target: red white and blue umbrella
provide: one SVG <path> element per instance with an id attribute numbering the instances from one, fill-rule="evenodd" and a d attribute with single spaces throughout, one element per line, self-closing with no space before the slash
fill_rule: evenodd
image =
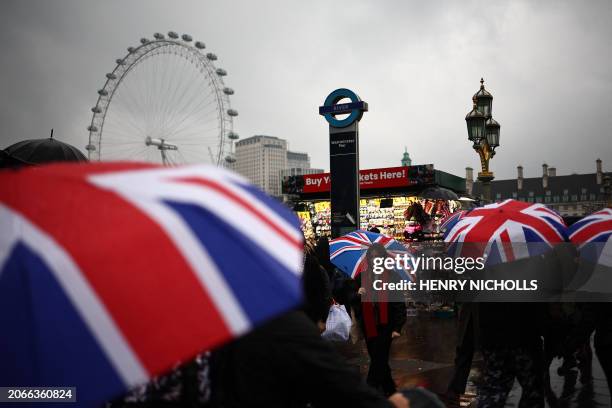
<path id="1" fill-rule="evenodd" d="M 378 243 L 384 246 L 389 254 L 393 256 L 407 254 L 407 256 L 412 257 L 412 255 L 405 246 L 392 238 L 381 234 L 362 230 L 358 230 L 330 241 L 330 261 L 337 267 L 351 278 L 355 278 L 367 268 L 366 252 L 374 243 Z M 407 270 L 398 270 L 400 277 L 404 279 L 413 280 L 414 278 Z"/>
<path id="2" fill-rule="evenodd" d="M 198 354 L 236 337 L 301 302 L 300 280 L 303 246 L 299 222 L 291 212 L 240 177 L 225 170 L 209 166 L 165 167 L 134 163 L 91 163 L 87 164 L 62 164 L 0 173 L 0 384 L 6 386 L 34 386 L 77 387 L 77 401 L 83 406 L 96 406 Z"/>
<path id="3" fill-rule="evenodd" d="M 460 210 L 450 214 L 444 218 L 442 220 L 440 224 L 440 231 L 446 231 L 449 229 L 461 219 L 468 211 L 464 210 Z"/>
<path id="4" fill-rule="evenodd" d="M 579 250 L 582 258 L 589 260 L 594 264 L 600 264 L 605 266 L 612 267 L 612 209 L 606 208 L 581 219 L 569 227 L 568 234 L 571 242 L 575 244 Z"/>
<path id="5" fill-rule="evenodd" d="M 541 204 L 527 203 L 510 199 L 500 203 L 496 203 L 477 208 L 462 216 L 445 234 L 445 242 L 450 243 L 449 252 L 455 256 L 486 256 L 487 264 L 491 265 L 504 262 L 508 262 L 541 254 L 550 249 L 556 244 L 566 241 L 567 228 L 562 218 L 554 211 Z"/>

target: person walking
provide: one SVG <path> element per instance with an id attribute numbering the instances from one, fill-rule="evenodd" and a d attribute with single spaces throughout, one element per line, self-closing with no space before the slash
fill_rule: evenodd
<path id="1" fill-rule="evenodd" d="M 446 397 L 455 402 L 465 392 L 470 372 L 477 341 L 476 330 L 478 326 L 478 304 L 464 303 L 459 306 L 457 329 L 457 342 L 453 373 L 446 393 Z"/>
<path id="2" fill-rule="evenodd" d="M 522 390 L 519 408 L 544 408 L 544 355 L 542 337 L 543 316 L 546 304 L 534 303 L 479 303 L 479 336 L 484 363 L 482 382 L 478 390 L 477 408 L 503 408 L 516 378 Z"/>
<path id="3" fill-rule="evenodd" d="M 387 282 L 397 280 L 392 271 L 386 270 L 379 274 L 375 272 L 374 263 L 376 258 L 389 257 L 383 245 L 374 243 L 366 253 L 367 268 L 356 279 L 359 287 L 356 299 L 360 300 L 355 305 L 355 314 L 360 324 L 366 340 L 367 349 L 370 359 L 370 364 L 367 377 L 367 383 L 387 396 L 394 394 L 396 390 L 396 386 L 391 374 L 391 369 L 389 365 L 389 357 L 392 340 L 400 336 L 402 327 L 406 321 L 406 310 L 405 303 L 400 301 L 389 301 L 389 293 L 385 290 L 374 290 L 374 281 L 379 279 Z"/>

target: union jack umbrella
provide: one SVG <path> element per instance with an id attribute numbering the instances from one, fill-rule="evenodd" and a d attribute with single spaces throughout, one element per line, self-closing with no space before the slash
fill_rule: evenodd
<path id="1" fill-rule="evenodd" d="M 342 271 L 350 277 L 354 279 L 367 268 L 366 252 L 372 244 L 378 243 L 384 246 L 389 254 L 396 255 L 405 253 L 412 256 L 406 247 L 394 239 L 382 234 L 362 230 L 358 230 L 330 241 L 330 261 Z M 414 279 L 410 273 L 404 270 L 398 270 L 401 278 L 410 280 Z"/>
<path id="2" fill-rule="evenodd" d="M 445 231 L 452 227 L 455 223 L 459 221 L 468 211 L 462 210 L 461 211 L 457 211 L 448 215 L 443 219 L 442 220 L 440 226 L 440 231 Z"/>
<path id="3" fill-rule="evenodd" d="M 554 211 L 541 204 L 527 203 L 509 199 L 499 203 L 495 203 L 474 209 L 464 215 L 450 228 L 446 231 L 445 242 L 450 243 L 449 252 L 457 256 L 486 257 L 486 263 L 490 265 L 504 262 L 508 262 L 541 254 L 552 248 L 554 244 L 563 243 L 566 239 L 566 227 L 562 218 Z"/>
<path id="4" fill-rule="evenodd" d="M 570 226 L 568 232 L 569 237 L 572 243 L 576 244 L 580 251 L 581 257 L 589 260 L 594 263 L 612 267 L 612 209 L 606 208 L 583 218 Z"/>
<path id="5" fill-rule="evenodd" d="M 296 306 L 301 300 L 302 236 L 297 218 L 280 204 L 238 176 L 223 169 L 208 166 L 164 167 L 135 163 L 92 163 L 84 164 L 60 164 L 0 173 L 0 359 L 0 384 L 4 386 L 76 386 L 78 404 L 96 406 L 204 351 L 235 338 L 270 318 Z"/>

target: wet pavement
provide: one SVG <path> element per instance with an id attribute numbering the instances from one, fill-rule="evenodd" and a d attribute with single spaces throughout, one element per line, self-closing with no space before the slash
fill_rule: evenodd
<path id="1" fill-rule="evenodd" d="M 456 319 L 435 317 L 426 311 L 420 311 L 418 316 L 409 316 L 400 338 L 393 341 L 390 363 L 394 379 L 400 388 L 415 386 L 423 386 L 443 396 L 452 374 L 456 336 Z M 572 370 L 564 377 L 558 375 L 557 370 L 561 364 L 560 360 L 554 360 L 550 368 L 550 387 L 547 397 L 547 407 L 556 408 L 585 407 L 610 407 L 610 398 L 606 380 L 596 356 L 593 354 L 592 379 L 583 381 L 577 369 Z M 483 360 L 477 352 L 474 358 L 466 392 L 460 401 L 444 400 L 449 407 L 467 407 L 475 398 Z M 339 349 L 349 362 L 365 376 L 368 366 L 368 358 L 365 344 L 362 340 L 354 344 L 339 345 Z M 520 387 L 516 380 L 505 407 L 517 407 L 521 392 Z"/>

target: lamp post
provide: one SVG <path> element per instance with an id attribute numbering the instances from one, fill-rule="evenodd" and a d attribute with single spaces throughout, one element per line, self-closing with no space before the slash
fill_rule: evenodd
<path id="1" fill-rule="evenodd" d="M 468 134 L 468 140 L 473 143 L 472 148 L 479 154 L 481 165 L 481 170 L 478 174 L 478 179 L 481 183 L 482 187 L 482 196 L 485 202 L 491 202 L 491 182 L 494 178 L 493 172 L 489 171 L 489 161 L 495 154 L 495 149 L 499 146 L 500 130 L 500 124 L 492 118 L 492 105 L 493 95 L 484 88 L 484 81 L 481 77 L 481 85 L 479 90 L 473 97 L 473 109 L 466 115 L 466 119 Z"/>

